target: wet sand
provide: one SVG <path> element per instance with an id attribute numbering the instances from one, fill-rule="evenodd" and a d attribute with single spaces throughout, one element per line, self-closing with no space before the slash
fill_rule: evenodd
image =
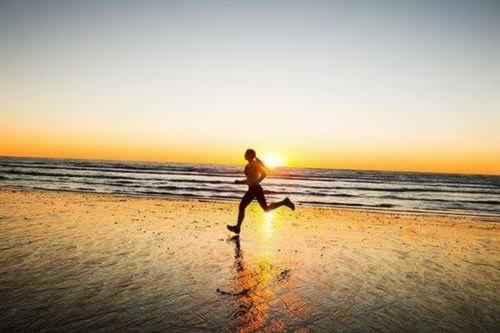
<path id="1" fill-rule="evenodd" d="M 0 195 L 0 330 L 19 331 L 114 331 L 127 330 L 181 332 L 213 331 L 384 332 L 408 331 L 431 332 L 498 332 L 500 327 L 500 225 L 497 220 L 475 217 L 406 214 L 343 210 L 299 206 L 294 214 L 285 208 L 265 215 L 256 204 L 250 205 L 240 238 L 232 238 L 224 225 L 235 222 L 237 203 L 38 191 L 2 188 Z"/>

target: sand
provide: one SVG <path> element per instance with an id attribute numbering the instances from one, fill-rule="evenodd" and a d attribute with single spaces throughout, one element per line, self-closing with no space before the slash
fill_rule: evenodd
<path id="1" fill-rule="evenodd" d="M 60 192 L 50 192 L 3 188 L 0 195 L 0 331 L 81 331 L 94 330 L 111 331 L 130 330 L 175 332 L 206 331 L 391 332 L 395 331 L 444 332 L 498 332 L 500 325 L 500 224 L 493 218 L 356 211 L 298 206 L 295 213 L 284 208 L 266 215 L 255 203 L 250 206 L 240 239 L 232 238 L 224 225 L 235 222 L 237 203 Z"/>

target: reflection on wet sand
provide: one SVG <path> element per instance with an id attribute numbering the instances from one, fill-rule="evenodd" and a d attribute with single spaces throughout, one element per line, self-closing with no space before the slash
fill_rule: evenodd
<path id="1" fill-rule="evenodd" d="M 307 327 L 314 327 L 314 320 L 305 310 L 305 303 L 296 291 L 298 288 L 291 276 L 291 269 L 278 270 L 272 264 L 274 258 L 263 256 L 251 262 L 244 259 L 244 255 L 241 246 L 240 236 L 234 236 L 227 241 L 234 245 L 234 275 L 232 279 L 231 290 L 217 290 L 220 295 L 234 298 L 236 306 L 227 325 L 227 331 L 254 332 L 258 331 L 269 332 L 283 331 L 289 327 L 282 318 L 288 318 L 294 330 L 308 331 Z M 263 225 L 264 229 L 269 228 Z"/>
<path id="2" fill-rule="evenodd" d="M 0 331 L 78 331 L 235 332 L 317 331 L 354 332 L 435 331 L 458 332 L 498 332 L 500 307 L 500 224 L 464 217 L 448 217 L 360 212 L 302 207 L 292 214 L 286 210 L 263 214 L 258 206 L 250 206 L 242 237 L 226 241 L 225 225 L 235 216 L 237 208 L 233 203 L 185 201 L 86 194 L 0 190 Z"/>
<path id="3" fill-rule="evenodd" d="M 244 258 L 239 236 L 235 236 L 229 240 L 234 246 L 234 273 L 233 286 L 234 290 L 230 292 L 219 290 L 219 293 L 228 296 L 232 296 L 237 298 L 238 307 L 231 316 L 231 320 L 228 324 L 228 329 L 232 331 L 237 330 L 240 332 L 252 332 L 262 329 L 268 320 L 269 314 L 269 309 L 275 297 L 270 284 L 273 280 L 274 274 L 272 266 L 268 260 L 262 259 L 254 266 L 246 262 Z M 281 321 L 276 321 L 268 325 L 267 330 L 283 329 L 285 324 Z"/>

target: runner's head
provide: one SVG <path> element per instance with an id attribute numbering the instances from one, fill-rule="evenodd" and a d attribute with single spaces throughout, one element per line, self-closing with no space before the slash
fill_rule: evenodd
<path id="1" fill-rule="evenodd" d="M 245 160 L 249 161 L 249 162 L 255 159 L 256 158 L 256 154 L 255 150 L 251 149 L 247 149 L 245 153 L 245 157 L 244 155 Z"/>

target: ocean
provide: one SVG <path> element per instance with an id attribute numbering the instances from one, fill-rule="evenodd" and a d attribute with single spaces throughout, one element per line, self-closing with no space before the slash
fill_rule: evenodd
<path id="1" fill-rule="evenodd" d="M 367 209 L 392 210 L 414 212 L 438 212 L 443 213 L 500 216 L 500 176 L 445 174 L 298 168 L 277 168 L 272 170 L 268 177 L 262 184 L 269 203 L 288 196 L 298 204 Z M 197 198 L 202 199 L 239 200 L 246 191 L 246 186 L 233 184 L 234 179 L 244 179 L 243 166 L 228 166 L 224 165 L 138 162 L 56 159 L 0 157 L 0 186 L 15 186 L 36 189 L 86 192 Z"/>

